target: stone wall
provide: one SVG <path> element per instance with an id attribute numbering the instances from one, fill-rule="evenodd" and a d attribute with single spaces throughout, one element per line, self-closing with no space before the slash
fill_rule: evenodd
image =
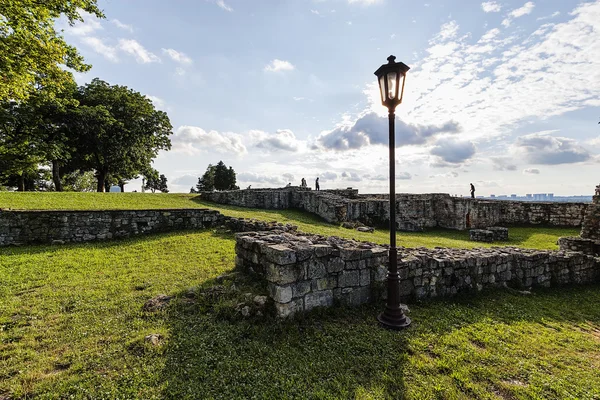
<path id="1" fill-rule="evenodd" d="M 168 210 L 131 210 L 95 211 L 0 211 L 0 246 L 32 244 L 36 243 L 57 244 L 62 243 L 112 239 L 150 233 L 197 229 L 221 226 L 235 232 L 258 231 L 273 231 L 293 232 L 297 229 L 295 225 L 261 221 L 250 219 L 226 217 L 214 210 L 202 209 L 172 209 Z"/>
<path id="2" fill-rule="evenodd" d="M 344 240 L 333 237 L 326 238 L 318 235 L 294 234 L 282 232 L 253 232 L 236 234 L 236 267 L 258 274 L 266 280 L 270 297 L 273 299 L 277 315 L 283 317 L 310 310 L 315 307 L 330 307 L 336 302 L 353 305 L 363 304 L 371 300 L 371 282 L 383 278 L 373 275 L 381 272 L 387 261 L 387 249 L 378 245 Z"/>
<path id="3" fill-rule="evenodd" d="M 581 226 L 587 207 L 587 203 L 528 202 L 487 200 L 453 197 L 447 194 L 396 194 L 396 229 L 406 231 L 417 231 L 437 227 L 461 230 L 501 225 L 538 225 L 576 227 Z M 371 226 L 387 227 L 389 223 L 389 203 L 387 195 L 359 195 L 356 189 L 313 191 L 307 188 L 290 187 L 282 189 L 256 189 L 220 192 L 206 192 L 201 194 L 202 198 L 218 203 L 257 208 L 270 208 L 277 209 L 296 208 L 313 213 L 332 223 L 340 223 L 346 221 L 358 221 Z"/>
<path id="4" fill-rule="evenodd" d="M 236 265 L 240 268 L 257 274 L 266 280 L 278 316 L 285 317 L 317 307 L 328 307 L 337 302 L 355 305 L 365 303 L 385 295 L 385 282 L 387 271 L 387 248 L 376 244 L 298 233 L 273 232 L 240 233 L 236 235 Z M 421 299 L 442 296 L 450 296 L 463 292 L 477 292 L 487 289 L 507 286 L 513 288 L 547 287 L 573 283 L 577 284 L 595 282 L 600 278 L 600 260 L 582 253 L 566 251 L 542 251 L 505 247 L 486 249 L 399 249 L 400 293 L 403 299 Z"/>
<path id="5" fill-rule="evenodd" d="M 163 232 L 190 229 L 200 229 L 213 226 L 222 220 L 222 215 L 217 211 L 205 209 L 171 209 L 169 210 L 131 210 L 97 211 L 0 211 L 0 246 L 36 243 L 60 243 L 110 239 L 157 232 Z"/>

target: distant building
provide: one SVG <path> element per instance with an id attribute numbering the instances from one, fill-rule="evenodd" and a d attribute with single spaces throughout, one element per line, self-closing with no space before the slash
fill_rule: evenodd
<path id="1" fill-rule="evenodd" d="M 497 196 L 495 194 L 491 194 L 490 197 L 490 198 L 494 198 Z"/>
<path id="2" fill-rule="evenodd" d="M 510 198 L 511 197 L 513 199 L 517 198 L 517 195 L 515 194 L 511 194 Z"/>
<path id="3" fill-rule="evenodd" d="M 532 197 L 532 194 L 526 194 L 526 198 L 528 199 L 532 199 L 533 195 Z"/>

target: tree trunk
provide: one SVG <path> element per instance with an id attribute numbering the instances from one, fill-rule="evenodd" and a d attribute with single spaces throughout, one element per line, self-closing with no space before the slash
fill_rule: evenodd
<path id="1" fill-rule="evenodd" d="M 121 182 L 120 184 L 119 182 L 119 186 L 121 190 L 121 192 L 124 192 L 124 189 L 125 183 Z"/>
<path id="2" fill-rule="evenodd" d="M 97 192 L 104 192 L 105 187 L 105 183 L 106 175 L 107 175 L 105 171 L 98 171 L 97 174 Z"/>
<path id="3" fill-rule="evenodd" d="M 22 174 L 19 176 L 18 191 L 23 192 L 25 191 L 25 179 L 23 174 Z"/>
<path id="4" fill-rule="evenodd" d="M 60 167 L 59 161 L 57 160 L 52 160 L 52 179 L 54 183 L 55 189 L 58 192 L 62 192 L 63 190 L 59 171 Z"/>

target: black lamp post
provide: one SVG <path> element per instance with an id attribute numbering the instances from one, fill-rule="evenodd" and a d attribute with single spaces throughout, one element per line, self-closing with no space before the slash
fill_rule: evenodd
<path id="1" fill-rule="evenodd" d="M 389 126 L 389 164 L 390 186 L 390 236 L 389 265 L 387 279 L 387 297 L 386 308 L 378 317 L 378 321 L 385 327 L 398 330 L 408 327 L 411 321 L 403 312 L 400 306 L 400 280 L 398 272 L 396 240 L 396 208 L 395 185 L 395 109 L 402 101 L 406 74 L 410 68 L 402 62 L 395 62 L 396 57 L 392 55 L 387 59 L 388 63 L 381 66 L 375 73 L 378 79 L 381 96 L 382 104 L 388 108 Z"/>

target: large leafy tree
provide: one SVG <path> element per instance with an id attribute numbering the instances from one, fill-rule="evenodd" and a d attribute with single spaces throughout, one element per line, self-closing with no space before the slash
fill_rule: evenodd
<path id="1" fill-rule="evenodd" d="M 72 136 L 76 138 L 77 151 L 73 158 L 76 164 L 82 166 L 84 170 L 95 169 L 98 182 L 97 191 L 104 192 L 105 184 L 111 177 L 121 182 L 137 177 L 141 173 L 149 169 L 151 162 L 161 149 L 170 149 L 171 145 L 169 137 L 172 133 L 172 126 L 166 113 L 155 109 L 151 101 L 143 95 L 124 86 L 112 85 L 95 78 L 91 83 L 79 88 L 75 96 L 79 103 L 71 122 Z"/>
<path id="2" fill-rule="evenodd" d="M 73 75 L 63 67 L 82 72 L 89 70 L 90 66 L 86 64 L 74 47 L 67 44 L 64 39 L 55 28 L 55 20 L 62 16 L 71 24 L 82 20 L 82 10 L 101 18 L 104 17 L 94 0 L 0 0 L 0 101 L 26 99 L 38 85 L 47 88 L 50 94 L 60 91 L 71 81 Z"/>

